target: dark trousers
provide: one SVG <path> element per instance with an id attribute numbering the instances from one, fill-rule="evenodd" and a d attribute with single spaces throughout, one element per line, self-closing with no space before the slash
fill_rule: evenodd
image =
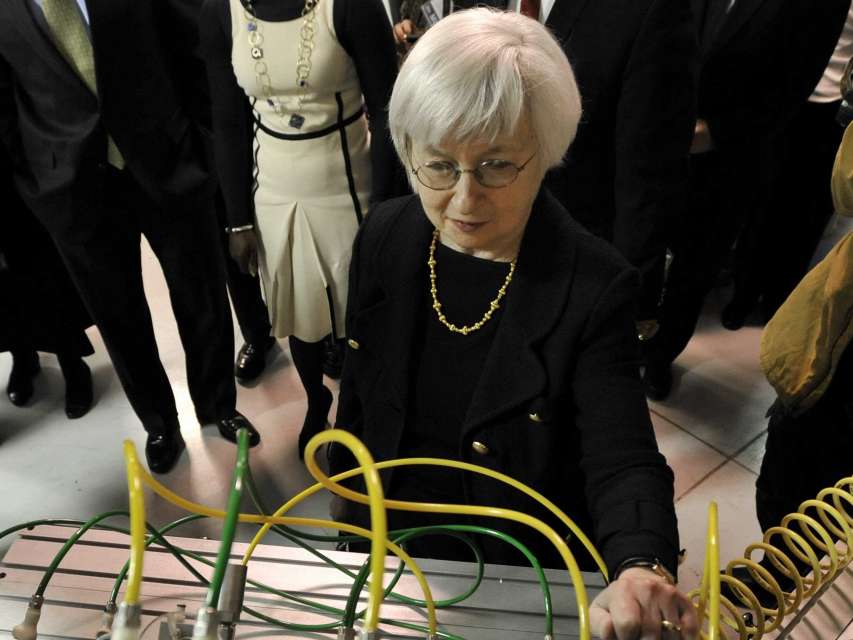
<path id="1" fill-rule="evenodd" d="M 733 154 L 711 152 L 691 156 L 688 205 L 684 215 L 671 226 L 669 244 L 673 257 L 667 276 L 659 314 L 660 331 L 650 340 L 642 344 L 647 363 L 665 365 L 671 363 L 685 348 L 694 332 L 707 294 L 714 285 L 724 259 L 731 247 L 741 223 L 744 211 L 755 198 L 750 183 L 743 181 L 738 163 L 734 162 Z"/>
<path id="2" fill-rule="evenodd" d="M 130 403 L 148 433 L 159 434 L 178 428 L 177 411 L 170 383 L 159 357 L 150 312 L 143 287 L 140 250 L 141 235 L 147 239 L 163 270 L 186 359 L 188 387 L 200 422 L 205 423 L 235 413 L 236 392 L 231 363 L 234 352 L 232 322 L 226 294 L 224 264 L 212 201 L 200 203 L 193 211 L 166 211 L 153 202 L 127 173 L 108 168 L 97 175 L 83 200 L 76 202 L 73 227 L 55 239 L 72 276 L 100 332 Z"/>
<path id="3" fill-rule="evenodd" d="M 247 343 L 263 344 L 270 335 L 271 328 L 267 309 L 262 296 L 259 278 L 241 272 L 237 264 L 230 256 L 228 234 L 224 233 L 224 229 L 227 225 L 223 197 L 218 193 L 215 199 L 219 229 L 225 261 L 228 290 L 237 320 L 244 339 Z"/>
<path id="4" fill-rule="evenodd" d="M 756 482 L 756 503 L 758 520 L 763 531 L 779 524 L 784 516 L 797 510 L 802 501 L 816 497 L 819 491 L 834 484 L 843 478 L 853 475 L 853 349 L 852 344 L 847 347 L 838 365 L 834 376 L 827 390 L 814 406 L 796 415 L 790 415 L 777 405 L 771 413 L 765 451 L 759 476 Z"/>
<path id="5" fill-rule="evenodd" d="M 771 317 L 808 271 L 808 267 L 833 210 L 830 186 L 832 167 L 844 130 L 834 121 L 840 102 L 820 104 L 807 102 L 800 108 L 792 122 L 774 144 L 775 152 L 771 161 L 775 166 L 768 206 L 754 210 L 739 239 L 736 252 L 734 301 L 747 311 L 763 296 L 762 308 L 767 318 Z"/>

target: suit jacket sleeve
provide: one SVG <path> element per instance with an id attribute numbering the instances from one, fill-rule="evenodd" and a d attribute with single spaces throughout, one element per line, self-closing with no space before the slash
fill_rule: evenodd
<path id="1" fill-rule="evenodd" d="M 388 106 L 397 73 L 397 58 L 392 29 L 385 10 L 379 0 L 349 0 L 345 2 L 338 1 L 335 5 L 336 26 L 341 43 L 354 62 L 365 103 L 371 136 L 370 155 L 372 172 L 371 205 L 408 193 L 405 176 L 391 141 L 388 125 Z"/>
<path id="2" fill-rule="evenodd" d="M 225 203 L 228 224 L 233 227 L 251 224 L 254 219 L 252 199 L 252 171 L 254 163 L 252 156 L 252 121 L 248 99 L 238 84 L 232 67 L 231 56 L 230 15 L 227 0 L 206 0 L 202 8 L 200 23 L 201 45 L 206 60 L 207 78 L 210 88 L 212 102 L 213 142 L 216 172 Z"/>
<path id="3" fill-rule="evenodd" d="M 756 81 L 748 86 L 741 84 L 734 89 L 738 91 L 738 99 L 732 101 L 732 108 L 709 114 L 699 114 L 707 120 L 709 129 L 717 147 L 726 147 L 755 137 L 757 133 L 768 136 L 778 133 L 808 99 L 821 77 L 838 40 L 850 3 L 845 0 L 828 0 L 822 3 L 810 0 L 787 0 L 780 4 L 774 22 L 768 29 L 775 37 L 757 53 L 753 61 Z"/>
<path id="4" fill-rule="evenodd" d="M 0 58 L 0 144 L 3 144 L 13 160 L 19 156 L 19 145 L 20 141 L 17 126 L 16 106 L 15 102 L 12 71 L 6 59 Z"/>
<path id="5" fill-rule="evenodd" d="M 355 387 L 354 377 L 356 373 L 352 358 L 345 358 L 341 377 L 335 428 L 345 429 L 358 437 L 362 437 L 363 425 L 363 409 Z M 372 216 L 368 216 L 362 224 L 355 238 L 349 271 L 347 309 L 346 310 L 346 323 L 347 335 L 353 335 L 352 329 L 353 319 L 359 310 L 359 284 L 363 271 L 367 269 L 365 257 L 371 255 L 363 252 L 365 229 L 369 227 Z M 331 476 L 356 466 L 356 460 L 342 444 L 332 443 L 329 450 L 329 464 Z"/>
<path id="6" fill-rule="evenodd" d="M 673 503 L 673 474 L 658 450 L 639 376 L 639 363 L 637 342 L 632 320 L 638 284 L 637 273 L 632 269 L 624 269 L 610 284 L 594 305 L 581 340 L 573 384 L 574 403 L 577 410 L 576 423 L 580 432 L 581 466 L 586 482 L 586 497 L 595 528 L 595 542 L 611 572 L 625 559 L 640 555 L 659 558 L 674 574 L 677 566 L 678 535 Z"/>
<path id="7" fill-rule="evenodd" d="M 155 3 L 160 39 L 172 71 L 175 89 L 181 101 L 182 107 L 189 118 L 208 135 L 210 131 L 210 97 L 204 70 L 204 62 L 201 56 L 199 45 L 199 14 L 203 0 L 156 0 Z"/>
<path id="8" fill-rule="evenodd" d="M 642 319 L 654 317 L 662 286 L 666 244 L 665 231 L 682 209 L 686 185 L 687 159 L 695 121 L 695 95 L 697 52 L 690 3 L 683 0 L 654 0 L 635 40 L 625 71 L 617 111 L 615 139 L 615 189 L 616 211 L 613 236 L 615 246 L 642 274 L 642 293 L 638 317 Z"/>

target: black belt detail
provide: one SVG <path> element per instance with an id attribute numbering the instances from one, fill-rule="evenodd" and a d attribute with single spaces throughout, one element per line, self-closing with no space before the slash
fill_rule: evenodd
<path id="1" fill-rule="evenodd" d="M 255 122 L 260 129 L 269 135 L 279 139 L 288 140 L 304 140 L 320 138 L 339 130 L 343 131 L 344 128 L 357 121 L 363 115 L 363 107 L 360 107 L 357 112 L 342 120 L 340 108 L 341 102 L 339 93 L 335 93 L 338 100 L 339 108 L 338 121 L 333 125 L 317 131 L 301 134 L 286 134 L 275 131 L 269 128 L 262 123 L 257 115 L 255 117 Z"/>
<path id="2" fill-rule="evenodd" d="M 346 170 L 348 185 L 354 209 L 358 224 L 361 224 L 363 217 L 360 203 L 357 195 L 353 173 L 346 132 L 344 124 L 339 127 L 341 138 L 341 142 L 342 152 Z M 343 100 L 339 91 L 335 95 L 338 106 L 338 118 L 340 123 L 343 116 Z"/>

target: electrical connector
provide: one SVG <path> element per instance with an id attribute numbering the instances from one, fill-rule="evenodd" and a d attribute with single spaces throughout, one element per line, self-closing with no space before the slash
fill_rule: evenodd
<path id="1" fill-rule="evenodd" d="M 218 603 L 220 622 L 220 640 L 232 640 L 235 635 L 243 604 L 247 574 L 247 566 L 240 563 L 229 563 L 226 567 Z"/>
<path id="2" fill-rule="evenodd" d="M 186 620 L 186 604 L 177 604 L 176 610 L 167 614 L 167 625 L 169 632 L 169 636 L 171 640 L 180 640 L 182 637 L 182 632 L 180 627 Z"/>
<path id="3" fill-rule="evenodd" d="M 357 636 L 355 628 L 349 627 L 342 627 L 344 626 L 338 628 L 337 640 L 356 640 Z"/>
<path id="4" fill-rule="evenodd" d="M 111 632 L 117 608 L 115 602 L 111 601 L 104 607 L 104 611 L 102 615 L 101 624 L 95 635 L 96 639 L 110 634 Z"/>
<path id="5" fill-rule="evenodd" d="M 117 611 L 110 636 L 111 640 L 138 640 L 140 636 L 141 612 L 141 607 L 137 604 L 132 604 L 122 603 Z"/>
<path id="6" fill-rule="evenodd" d="M 44 600 L 43 596 L 37 595 L 33 595 L 30 600 L 28 606 L 23 622 L 12 629 L 12 637 L 16 640 L 36 640 L 37 636 L 37 626 L 40 618 L 41 610 Z"/>
<path id="7" fill-rule="evenodd" d="M 369 632 L 362 630 L 359 635 L 359 640 L 380 640 L 380 635 L 379 631 L 375 631 Z"/>
<path id="8" fill-rule="evenodd" d="M 212 607 L 201 607 L 198 612 L 196 622 L 193 629 L 192 640 L 218 640 L 219 614 L 217 609 Z"/>

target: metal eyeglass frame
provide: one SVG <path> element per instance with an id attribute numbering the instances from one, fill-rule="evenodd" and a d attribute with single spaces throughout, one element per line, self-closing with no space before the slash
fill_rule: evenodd
<path id="1" fill-rule="evenodd" d="M 420 184 L 427 188 L 437 191 L 442 191 L 449 190 L 455 187 L 464 173 L 472 173 L 478 184 L 486 188 L 492 188 L 494 189 L 507 187 L 516 181 L 519 175 L 536 155 L 538 152 L 538 148 L 525 162 L 520 165 L 505 161 L 516 169 L 516 174 L 510 181 L 502 185 L 496 186 L 485 184 L 482 180 L 479 171 L 481 166 L 489 162 L 493 161 L 493 159 L 485 160 L 481 162 L 473 169 L 463 169 L 448 162 L 449 165 L 454 166 L 455 177 L 453 182 L 449 186 L 437 188 L 426 184 L 421 178 L 418 173 L 425 165 L 420 165 L 416 168 L 410 170 L 415 176 Z M 411 167 L 411 152 L 409 156 Z"/>

